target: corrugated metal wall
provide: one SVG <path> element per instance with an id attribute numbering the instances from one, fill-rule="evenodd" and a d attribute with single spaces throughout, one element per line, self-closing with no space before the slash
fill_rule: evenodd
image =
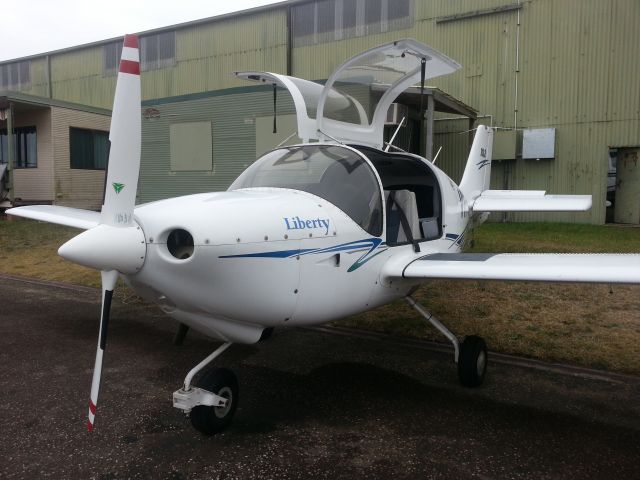
<path id="1" fill-rule="evenodd" d="M 640 16 L 640 3 L 636 0 L 530 0 L 521 2 L 517 116 L 517 128 L 555 127 L 557 131 L 555 160 L 514 160 L 507 181 L 511 188 L 538 188 L 554 193 L 594 194 L 594 207 L 587 214 L 513 214 L 513 220 L 537 220 L 548 219 L 597 223 L 605 222 L 605 209 L 608 146 L 627 146 L 640 144 L 640 45 L 633 33 Z M 415 1 L 413 27 L 408 30 L 296 48 L 293 54 L 294 75 L 309 78 L 321 78 L 351 55 L 375 45 L 401 37 L 413 37 L 437 48 L 462 64 L 464 68 L 455 74 L 429 82 L 493 118 L 494 127 L 513 128 L 515 123 L 516 47 L 518 32 L 518 10 L 440 23 L 441 17 L 518 4 L 516 0 L 473 0 L 454 2 L 443 0 Z M 459 135 L 436 130 L 435 147 L 445 145 L 437 164 L 458 182 L 464 166 Z M 497 166 L 494 176 L 502 175 L 503 169 Z M 495 183 L 503 184 L 503 179 L 496 178 Z M 439 129 L 456 128 L 439 125 Z"/>
<path id="2" fill-rule="evenodd" d="M 294 75 L 309 79 L 324 79 L 338 65 L 350 56 L 372 46 L 401 37 L 413 37 L 435 47 L 461 63 L 464 68 L 455 74 L 429 82 L 491 117 L 494 127 L 511 128 L 556 127 L 556 159 L 537 161 L 514 159 L 510 168 L 495 167 L 496 182 L 513 188 L 539 188 L 554 193 L 594 194 L 594 208 L 587 214 L 554 215 L 554 219 L 598 223 L 604 222 L 608 147 L 640 146 L 640 43 L 634 33 L 640 16 L 640 1 L 633 0 L 413 0 L 411 28 L 293 48 L 291 62 Z M 229 75 L 234 70 L 263 70 L 285 72 L 287 64 L 286 6 L 232 17 L 179 29 L 176 33 L 176 61 L 174 66 L 142 73 L 144 99 L 161 98 L 243 85 Z M 51 55 L 53 97 L 110 109 L 115 78 L 102 75 L 102 46 Z M 460 134 L 437 130 L 436 148 L 439 141 L 445 146 L 437 162 L 457 181 L 463 168 L 465 143 L 459 143 Z M 35 58 L 32 62 L 32 80 L 29 93 L 41 94 L 46 91 L 46 61 Z M 442 22 L 444 17 L 503 8 L 491 14 Z M 512 217 L 519 220 L 535 220 L 551 217 L 538 214 L 519 214 Z M 218 107 L 234 110 L 234 102 L 226 104 L 219 100 Z M 228 185 L 229 177 L 222 176 L 219 185 Z M 519 69 L 515 65 L 518 37 Z"/>
<path id="3" fill-rule="evenodd" d="M 255 160 L 256 145 L 255 118 L 272 114 L 273 110 L 273 96 L 271 88 L 259 87 L 250 87 L 246 89 L 234 90 L 210 96 L 197 96 L 168 103 L 145 102 L 144 108 L 156 108 L 160 113 L 159 118 L 143 119 L 143 134 L 141 176 L 138 192 L 138 203 L 146 202 L 180 195 L 204 192 L 225 190 L 241 172 Z M 170 165 L 169 131 L 171 123 L 211 121 L 212 127 L 212 143 L 213 171 L 171 172 Z M 282 91 L 278 94 L 277 111 L 283 115 L 293 113 L 293 105 L 289 95 Z"/>
<path id="4" fill-rule="evenodd" d="M 287 35 L 285 10 L 274 10 L 251 15 L 229 18 L 176 31 L 176 58 L 173 66 L 155 70 L 143 71 L 141 76 L 143 99 L 153 99 L 226 88 L 241 85 L 230 73 L 242 70 L 271 70 L 281 72 L 286 70 L 286 45 Z M 51 60 L 51 70 L 53 98 L 103 108 L 111 109 L 116 76 L 103 74 L 103 46 L 96 46 L 52 55 Z M 38 59 L 32 61 L 32 73 L 38 77 L 29 93 L 46 96 L 46 61 Z M 44 71 L 40 64 L 45 64 Z"/>

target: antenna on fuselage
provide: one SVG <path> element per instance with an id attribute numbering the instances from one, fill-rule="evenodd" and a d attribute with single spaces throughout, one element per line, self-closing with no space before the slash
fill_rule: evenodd
<path id="1" fill-rule="evenodd" d="M 317 131 L 323 135 L 339 144 L 344 145 L 344 143 L 336 138 L 326 133 L 319 129 Z"/>
<path id="2" fill-rule="evenodd" d="M 406 117 L 403 117 L 400 122 L 394 133 L 389 141 L 385 150 L 383 151 L 387 152 L 392 145 L 395 138 L 398 133 L 404 122 Z"/>
<path id="3" fill-rule="evenodd" d="M 442 149 L 442 146 L 440 146 L 437 152 L 432 161 L 433 162 L 431 163 L 435 165 L 437 159 Z"/>

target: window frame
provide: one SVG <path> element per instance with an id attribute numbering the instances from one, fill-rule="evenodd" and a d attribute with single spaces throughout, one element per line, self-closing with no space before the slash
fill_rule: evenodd
<path id="1" fill-rule="evenodd" d="M 396 30 L 409 28 L 414 24 L 415 18 L 414 0 L 403 0 L 403 11 L 406 7 L 407 15 L 390 18 L 397 11 L 392 8 L 394 0 L 378 0 L 375 6 L 366 0 L 317 0 L 313 2 L 293 6 L 293 39 L 295 47 L 307 46 L 376 34 Z M 334 29 L 325 29 L 326 25 L 321 26 L 319 20 L 322 12 L 333 7 L 334 11 Z M 345 14 L 348 10 L 354 23 L 345 27 Z M 375 8 L 377 14 L 374 18 L 370 16 L 370 8 Z M 296 26 L 298 22 L 305 27 L 301 28 Z"/>
<path id="2" fill-rule="evenodd" d="M 22 61 L 7 63 L 0 65 L 0 90 L 26 90 L 30 89 L 31 83 L 31 60 L 24 60 Z"/>
<path id="3" fill-rule="evenodd" d="M 35 125 L 33 126 L 13 127 L 14 143 L 14 156 L 13 169 L 27 169 L 38 168 L 37 129 Z M 7 129 L 0 129 L 0 163 L 5 165 L 9 160 L 4 158 L 4 152 L 6 151 L 8 157 L 8 140 Z M 29 150 L 28 144 L 28 140 L 25 139 L 26 144 L 26 150 L 22 150 L 18 136 L 21 135 L 28 134 L 32 132 L 35 136 L 32 150 Z M 29 163 L 29 158 L 22 159 L 21 152 L 25 152 L 27 157 L 29 157 L 29 152 L 33 152 L 33 161 Z M 7 139 L 3 141 L 3 137 Z M 7 145 L 5 148 L 5 141 Z"/>
<path id="4" fill-rule="evenodd" d="M 171 67 L 176 64 L 176 39 L 175 30 L 171 30 L 157 33 L 156 34 L 140 37 L 140 63 L 141 71 L 149 71 Z M 163 57 L 163 46 L 171 45 L 169 55 Z M 149 55 L 151 44 L 155 50 L 154 58 L 150 59 L 146 56 Z M 163 44 L 163 38 L 171 37 L 170 41 Z"/>
<path id="5" fill-rule="evenodd" d="M 74 170 L 106 171 L 108 168 L 110 149 L 109 131 L 70 126 L 69 129 L 69 169 Z M 92 160 L 92 166 L 88 167 L 78 166 L 73 166 L 73 148 L 72 135 L 74 131 L 88 132 L 91 133 L 91 149 L 93 157 Z M 96 146 L 95 139 L 97 134 L 106 135 L 106 143 L 107 147 L 105 163 L 104 167 L 97 166 L 96 163 L 95 152 Z"/>
<path id="6" fill-rule="evenodd" d="M 117 75 L 119 68 L 119 64 L 123 47 L 123 41 L 116 41 L 104 45 L 102 50 L 103 52 L 103 76 L 107 77 Z"/>

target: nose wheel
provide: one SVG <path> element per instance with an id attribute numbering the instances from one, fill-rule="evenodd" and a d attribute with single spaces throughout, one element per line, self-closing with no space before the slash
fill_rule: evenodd
<path id="1" fill-rule="evenodd" d="M 192 385 L 192 381 L 196 374 L 202 370 L 229 347 L 232 343 L 225 343 L 192 369 L 187 375 L 182 388 L 173 393 L 173 405 L 189 416 L 193 426 L 203 434 L 210 435 L 224 430 L 231 422 L 235 413 L 239 397 L 238 380 L 233 372 L 227 369 L 219 368 L 212 369 L 205 373 L 198 381 L 198 386 Z"/>
<path id="2" fill-rule="evenodd" d="M 235 375 L 231 370 L 220 368 L 216 368 L 206 373 L 200 381 L 198 386 L 202 389 L 212 393 L 225 400 L 224 405 L 218 406 L 199 405 L 194 407 L 189 414 L 191 422 L 194 428 L 205 435 L 211 435 L 225 429 L 231 422 L 235 413 L 239 398 L 238 391 L 238 383 Z"/>

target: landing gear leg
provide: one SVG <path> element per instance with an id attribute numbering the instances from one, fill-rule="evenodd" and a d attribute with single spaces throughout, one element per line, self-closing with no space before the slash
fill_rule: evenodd
<path id="1" fill-rule="evenodd" d="M 183 343 L 189 328 L 188 326 L 182 323 L 179 323 L 178 328 L 175 335 L 174 334 L 173 344 L 176 346 L 181 346 Z"/>
<path id="2" fill-rule="evenodd" d="M 230 370 L 221 368 L 213 369 L 206 373 L 199 382 L 200 386 L 192 386 L 191 382 L 195 375 L 227 349 L 232 343 L 225 343 L 191 370 L 185 378 L 183 387 L 173 394 L 173 406 L 184 411 L 190 418 L 193 426 L 203 434 L 210 435 L 222 431 L 230 424 L 235 413 L 239 398 L 238 391 L 238 383 L 235 375 Z"/>
<path id="3" fill-rule="evenodd" d="M 474 335 L 465 337 L 461 345 L 456 336 L 434 316 L 410 296 L 406 296 L 405 299 L 409 305 L 415 309 L 421 315 L 435 328 L 452 342 L 454 349 L 454 359 L 458 367 L 458 374 L 461 384 L 466 387 L 475 387 L 479 386 L 483 383 L 486 373 L 488 353 L 485 341 L 480 337 Z"/>

